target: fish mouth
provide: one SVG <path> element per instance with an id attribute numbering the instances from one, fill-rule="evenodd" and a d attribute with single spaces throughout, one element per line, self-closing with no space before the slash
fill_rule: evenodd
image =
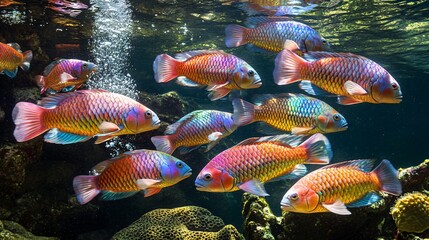
<path id="1" fill-rule="evenodd" d="M 403 96 L 401 95 L 394 98 L 399 102 L 401 102 L 403 98 Z"/>
<path id="2" fill-rule="evenodd" d="M 159 119 L 153 123 L 152 124 L 153 127 L 159 127 L 161 123 L 161 119 L 160 121 Z"/>
<path id="3" fill-rule="evenodd" d="M 192 170 L 188 170 L 190 171 L 187 171 L 184 175 L 185 179 L 186 178 L 192 175 Z"/>
<path id="4" fill-rule="evenodd" d="M 199 190 L 203 189 L 205 187 L 203 185 L 196 182 L 195 183 L 196 189 Z"/>
<path id="5" fill-rule="evenodd" d="M 290 211 L 291 208 L 293 208 L 292 205 L 284 203 L 281 203 L 281 207 L 282 211 Z"/>

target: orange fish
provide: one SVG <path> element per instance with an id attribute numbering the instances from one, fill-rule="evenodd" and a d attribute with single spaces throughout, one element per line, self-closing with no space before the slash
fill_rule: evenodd
<path id="1" fill-rule="evenodd" d="M 327 212 L 331 212 L 342 215 L 348 215 L 352 213 L 345 207 L 356 207 L 367 206 L 380 200 L 381 198 L 376 192 L 381 191 L 398 196 L 402 193 L 402 188 L 397 176 L 397 171 L 388 160 L 384 160 L 372 171 L 374 160 L 366 160 L 355 160 L 329 165 L 314 171 L 302 178 L 290 188 L 284 196 L 281 202 L 281 208 L 285 211 L 305 213 Z"/>
<path id="2" fill-rule="evenodd" d="M 216 100 L 225 96 L 232 90 L 240 90 L 260 87 L 262 83 L 258 73 L 247 63 L 243 60 L 233 55 L 220 51 L 199 50 L 201 51 L 191 51 L 178 54 L 173 58 L 165 53 L 157 56 L 153 64 L 156 82 L 161 83 L 170 81 L 177 77 L 177 83 L 184 86 L 195 87 L 208 86 L 206 90 L 211 91 L 209 96 L 211 100 Z"/>
<path id="3" fill-rule="evenodd" d="M 5 7 L 7 6 L 17 4 L 15 5 L 20 5 L 24 4 L 24 3 L 11 0 L 0 0 L 0 7 Z"/>
<path id="4" fill-rule="evenodd" d="M 122 95 L 101 90 L 83 90 L 73 92 L 57 94 L 46 97 L 41 100 L 38 105 L 26 102 L 21 102 L 17 103 L 12 112 L 12 117 L 16 126 L 14 133 L 15 138 L 19 142 L 27 141 L 49 130 L 43 139 L 47 142 L 61 144 L 68 144 L 85 141 L 97 136 L 96 145 L 117 136 L 127 134 L 136 134 L 158 128 L 160 123 L 158 116 L 150 109 L 130 98 Z"/>
<path id="5" fill-rule="evenodd" d="M 22 68 L 26 72 L 30 66 L 30 62 L 33 56 L 31 50 L 22 53 L 19 44 L 15 43 L 7 43 L 9 44 L 0 43 L 0 73 L 5 73 L 8 77 L 13 78 L 16 76 L 18 70 L 18 66 Z"/>

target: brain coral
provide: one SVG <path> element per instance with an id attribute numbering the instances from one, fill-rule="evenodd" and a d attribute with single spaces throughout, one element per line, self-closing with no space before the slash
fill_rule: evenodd
<path id="1" fill-rule="evenodd" d="M 399 231 L 411 232 L 420 233 L 428 229 L 429 229 L 429 196 L 426 195 L 419 192 L 413 192 L 405 195 L 400 198 L 396 201 L 395 206 L 391 209 L 391 213 Z"/>
<path id="2" fill-rule="evenodd" d="M 207 210 L 203 208 L 195 206 L 188 206 L 171 209 L 157 209 L 147 213 L 128 227 L 121 230 L 114 235 L 112 239 L 117 240 L 127 239 L 132 240 L 152 240 L 165 239 L 178 240 L 182 239 L 191 240 L 229 240 L 242 239 L 236 228 L 231 225 L 225 226 L 222 220 L 218 217 L 214 216 Z"/>

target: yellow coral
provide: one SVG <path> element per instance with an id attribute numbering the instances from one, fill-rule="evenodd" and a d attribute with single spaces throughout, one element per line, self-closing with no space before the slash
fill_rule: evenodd
<path id="1" fill-rule="evenodd" d="M 391 209 L 391 213 L 399 231 L 411 232 L 420 233 L 428 229 L 429 229 L 429 196 L 426 195 L 419 192 L 415 192 L 404 195 L 396 201 L 395 206 Z"/>
<path id="2" fill-rule="evenodd" d="M 171 209 L 157 209 L 145 214 L 131 225 L 115 234 L 112 239 L 115 240 L 120 240 L 124 239 L 131 240 L 144 239 L 151 240 L 166 239 L 177 240 L 181 239 L 192 240 L 231 240 L 242 239 L 236 228 L 231 225 L 225 226 L 222 220 L 218 217 L 214 216 L 207 210 L 203 208 L 195 206 L 187 206 Z"/>

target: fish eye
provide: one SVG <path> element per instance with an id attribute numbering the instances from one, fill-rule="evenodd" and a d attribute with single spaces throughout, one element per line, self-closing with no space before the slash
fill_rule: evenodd
<path id="1" fill-rule="evenodd" d="M 152 117 L 152 113 L 150 111 L 146 111 L 145 114 L 145 115 L 147 118 L 151 118 Z"/>
<path id="2" fill-rule="evenodd" d="M 392 85 L 391 85 L 394 90 L 397 90 L 398 88 L 398 84 L 396 83 L 392 83 Z"/>
<path id="3" fill-rule="evenodd" d="M 328 44 L 327 43 L 327 42 L 324 38 L 322 41 L 323 46 L 324 45 Z"/>
<path id="4" fill-rule="evenodd" d="M 88 64 L 86 63 L 84 63 L 83 66 L 83 68 L 86 68 L 84 69 L 88 68 Z"/>
<path id="5" fill-rule="evenodd" d="M 339 114 L 335 114 L 334 116 L 333 114 L 333 118 L 335 121 L 339 121 L 340 119 L 340 118 Z"/>
<path id="6" fill-rule="evenodd" d="M 296 193 L 294 193 L 290 195 L 290 199 L 294 201 L 297 200 L 298 200 L 298 194 Z"/>
<path id="7" fill-rule="evenodd" d="M 253 77 L 255 74 L 256 73 L 252 70 L 250 70 L 247 72 L 248 76 Z"/>
<path id="8" fill-rule="evenodd" d="M 176 162 L 176 166 L 179 168 L 182 168 L 183 167 L 183 163 L 181 162 Z"/>
<path id="9" fill-rule="evenodd" d="M 207 173 L 203 176 L 203 179 L 207 181 L 208 181 L 212 179 L 212 178 L 211 174 Z"/>

